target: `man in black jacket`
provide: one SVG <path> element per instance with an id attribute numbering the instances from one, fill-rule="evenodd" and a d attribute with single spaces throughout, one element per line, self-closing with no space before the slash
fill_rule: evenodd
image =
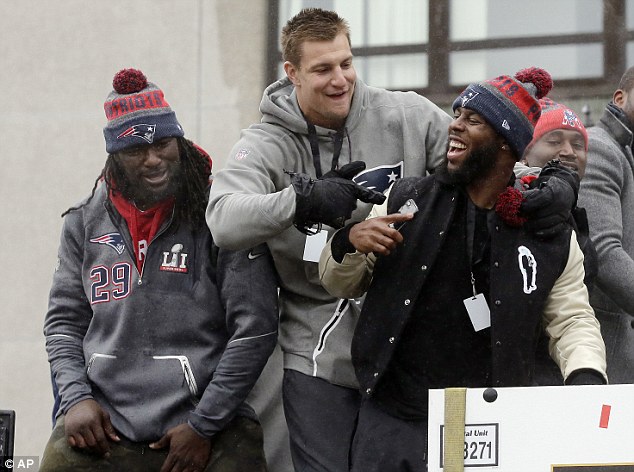
<path id="1" fill-rule="evenodd" d="M 443 165 L 430 177 L 402 179 L 392 186 L 386 204 L 374 207 L 367 221 L 344 228 L 334 235 L 320 259 L 321 280 L 328 291 L 339 297 L 353 297 L 368 291 L 352 342 L 352 358 L 364 398 L 352 447 L 352 471 L 426 471 L 426 454 L 428 389 L 449 387 L 522 386 L 531 384 L 536 340 L 544 326 L 551 339 L 551 354 L 558 364 L 567 383 L 605 383 L 605 347 L 583 283 L 583 258 L 571 226 L 563 226 L 547 238 L 537 236 L 527 225 L 532 206 L 525 199 L 526 191 L 547 193 L 550 186 L 565 184 L 551 175 L 573 176 L 558 166 L 544 168 L 537 182 L 539 189 L 525 191 L 516 185 L 513 167 L 532 138 L 534 126 L 541 112 L 537 99 L 545 95 L 553 84 L 544 70 L 532 68 L 469 86 L 453 103 L 454 119 L 449 128 L 449 148 Z"/>

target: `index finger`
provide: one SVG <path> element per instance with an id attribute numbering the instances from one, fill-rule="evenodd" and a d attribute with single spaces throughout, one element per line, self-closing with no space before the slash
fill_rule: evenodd
<path id="1" fill-rule="evenodd" d="M 394 213 L 384 216 L 378 218 L 382 219 L 385 223 L 391 223 L 404 222 L 410 220 L 414 217 L 414 213 L 405 213 L 405 214 L 396 212 L 398 213 Z"/>

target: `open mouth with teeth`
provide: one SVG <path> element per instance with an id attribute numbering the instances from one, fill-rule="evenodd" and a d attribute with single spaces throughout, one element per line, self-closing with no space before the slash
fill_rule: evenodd
<path id="1" fill-rule="evenodd" d="M 455 140 L 450 140 L 449 145 L 449 151 L 458 151 L 466 149 L 467 146 L 464 144 Z"/>
<path id="2" fill-rule="evenodd" d="M 447 158 L 450 163 L 461 156 L 467 150 L 467 145 L 462 142 L 455 139 L 449 139 L 449 145 L 447 154 Z"/>

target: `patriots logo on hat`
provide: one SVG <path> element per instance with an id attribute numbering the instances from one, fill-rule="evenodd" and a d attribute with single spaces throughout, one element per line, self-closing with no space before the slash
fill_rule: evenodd
<path id="1" fill-rule="evenodd" d="M 91 239 L 90 238 L 90 242 L 100 244 L 104 244 L 112 248 L 120 255 L 122 254 L 125 249 L 125 245 L 124 241 L 122 237 L 118 232 L 113 232 L 115 233 L 110 233 Z"/>
<path id="2" fill-rule="evenodd" d="M 580 127 L 579 124 L 579 120 L 577 116 L 572 110 L 568 110 L 566 109 L 563 113 L 563 120 L 562 125 L 568 126 L 573 128 L 576 127 Z"/>
<path id="3" fill-rule="evenodd" d="M 390 185 L 403 176 L 403 161 L 401 161 L 394 165 L 384 165 L 375 167 L 364 171 L 356 175 L 352 180 L 359 185 L 361 185 L 373 190 L 384 192 Z"/>
<path id="4" fill-rule="evenodd" d="M 470 101 L 479 95 L 479 92 L 475 92 L 471 90 L 469 90 L 467 94 L 465 90 L 465 94 L 461 96 L 461 107 L 463 107 Z"/>
<path id="5" fill-rule="evenodd" d="M 147 143 L 151 144 L 153 140 L 156 130 L 156 125 L 148 124 L 138 124 L 130 127 L 117 136 L 117 139 L 125 138 L 130 137 L 138 137 L 145 140 Z"/>

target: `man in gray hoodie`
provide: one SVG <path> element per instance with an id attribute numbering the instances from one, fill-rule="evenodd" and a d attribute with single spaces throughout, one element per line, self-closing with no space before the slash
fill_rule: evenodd
<path id="1" fill-rule="evenodd" d="M 601 330 L 606 344 L 608 372 L 611 383 L 634 383 L 634 272 L 634 157 L 632 153 L 634 134 L 634 67 L 630 67 L 623 75 L 620 82 L 597 125 L 588 129 L 588 155 L 585 176 L 581 183 L 578 202 L 587 212 L 591 239 L 595 246 L 598 256 L 598 274 L 591 296 L 591 303 L 601 324 Z"/>
<path id="2" fill-rule="evenodd" d="M 211 168 L 210 156 L 189 141 L 160 89 L 137 70 L 125 69 L 117 74 L 104 106 L 108 120 L 104 130 L 108 158 L 90 197 L 66 213 L 44 328 L 48 357 L 60 399 L 56 425 L 45 450 L 40 471 L 83 470 L 160 470 L 164 472 L 201 471 L 266 471 L 261 429 L 254 412 L 245 400 L 276 344 L 278 315 L 276 275 L 265 247 L 237 252 L 217 249 L 204 219 Z"/>

